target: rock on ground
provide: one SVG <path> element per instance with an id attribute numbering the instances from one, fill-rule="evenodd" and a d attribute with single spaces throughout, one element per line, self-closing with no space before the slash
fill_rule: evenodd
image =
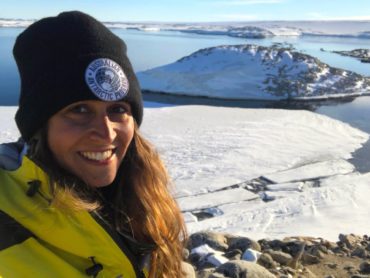
<path id="1" fill-rule="evenodd" d="M 321 277 L 330 278 L 351 277 L 370 278 L 370 238 L 366 235 L 362 236 L 350 234 L 345 236 L 340 233 L 338 242 L 332 242 L 321 238 L 307 237 L 289 237 L 282 240 L 274 240 L 264 239 L 256 241 L 250 238 L 212 232 L 201 232 L 191 235 L 184 255 L 191 253 L 190 256 L 184 256 L 191 264 L 195 271 L 195 277 L 190 267 L 187 278 L 196 277 L 202 278 L 247 277 L 271 277 L 288 278 L 292 277 L 309 278 Z M 207 252 L 193 252 L 197 249 L 201 249 Z M 250 260 L 251 254 L 256 254 L 256 258 Z M 217 264 L 212 259 L 217 258 Z M 200 248 L 203 244 L 206 248 Z"/>

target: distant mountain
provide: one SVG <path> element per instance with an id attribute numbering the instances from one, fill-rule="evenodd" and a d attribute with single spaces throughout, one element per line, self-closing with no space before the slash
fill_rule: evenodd
<path id="1" fill-rule="evenodd" d="M 224 35 L 233 37 L 250 38 L 263 38 L 277 36 L 318 36 L 341 37 L 351 37 L 365 39 L 370 39 L 370 21 L 259 21 L 237 22 L 218 22 L 178 23 L 174 22 L 170 23 L 160 22 L 114 22 L 108 21 L 103 23 L 109 28 L 116 29 L 131 29 L 150 32 L 157 31 L 173 31 L 191 33 L 206 35 Z M 26 27 L 36 20 L 11 19 L 0 18 L 0 27 Z"/>
<path id="2" fill-rule="evenodd" d="M 294 51 L 290 48 L 284 48 L 276 46 L 267 47 L 252 45 L 237 45 L 233 46 L 221 46 L 203 49 L 181 59 L 174 63 L 138 73 L 138 78 L 143 89 L 151 91 L 188 95 L 236 99 L 275 99 L 298 98 L 317 98 L 338 97 L 370 93 L 370 79 L 353 72 L 331 67 L 314 57 Z"/>
<path id="3" fill-rule="evenodd" d="M 233 37 L 250 38 L 262 38 L 278 36 L 318 36 L 341 37 L 352 37 L 366 39 L 370 39 L 370 21 L 258 21 L 254 22 L 241 22 L 187 23 L 167 23 L 153 22 L 149 23 L 109 22 L 104 23 L 111 28 L 135 29 L 143 31 L 178 31 L 188 33 L 207 35 L 224 35 Z"/>
<path id="4" fill-rule="evenodd" d="M 35 20 L 31 20 L 17 19 L 10 19 L 0 18 L 0 27 L 26 27 L 35 22 Z"/>

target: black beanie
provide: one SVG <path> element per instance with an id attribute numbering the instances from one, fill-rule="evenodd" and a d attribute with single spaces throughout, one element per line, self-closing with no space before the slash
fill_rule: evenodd
<path id="1" fill-rule="evenodd" d="M 50 117 L 66 106 L 75 102 L 85 100 L 96 100 L 111 101 L 120 100 L 128 102 L 131 106 L 133 116 L 139 126 L 143 116 L 143 107 L 140 87 L 130 62 L 126 54 L 126 44 L 101 23 L 87 14 L 76 11 L 62 13 L 55 17 L 50 17 L 39 20 L 31 25 L 17 37 L 13 52 L 21 76 L 21 89 L 18 109 L 15 118 L 17 125 L 24 140 L 29 141 L 38 130 L 45 125 Z"/>

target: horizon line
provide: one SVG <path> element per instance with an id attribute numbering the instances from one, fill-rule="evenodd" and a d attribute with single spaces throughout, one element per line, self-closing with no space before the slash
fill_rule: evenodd
<path id="1" fill-rule="evenodd" d="M 223 20 L 217 21 L 174 21 L 140 20 L 123 21 L 109 20 L 98 20 L 104 23 L 123 23 L 130 24 L 134 23 L 135 24 L 143 23 L 166 24 L 190 24 L 203 23 L 203 24 L 207 23 L 211 24 L 220 23 L 252 23 L 257 22 L 255 23 L 268 22 L 370 22 L 370 19 L 308 19 L 290 20 L 274 19 L 276 20 L 270 19 L 272 20 L 229 20 L 221 21 Z M 34 19 L 36 18 L 31 19 L 17 18 L 8 18 L 0 17 L 0 20 L 19 21 L 36 21 L 41 19 L 45 17 Z"/>

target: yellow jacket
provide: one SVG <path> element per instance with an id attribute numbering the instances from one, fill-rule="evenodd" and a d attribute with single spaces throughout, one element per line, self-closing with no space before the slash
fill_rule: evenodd
<path id="1" fill-rule="evenodd" d="M 48 176 L 28 158 L 24 156 L 21 167 L 13 171 L 0 169 L 0 278 L 26 277 L 118 277 L 129 278 L 146 276 L 146 272 L 138 269 L 125 245 L 99 221 L 98 216 L 86 211 L 66 213 L 50 205 L 48 201 L 50 197 L 48 193 Z M 33 192 L 35 184 L 40 186 L 37 192 Z"/>

